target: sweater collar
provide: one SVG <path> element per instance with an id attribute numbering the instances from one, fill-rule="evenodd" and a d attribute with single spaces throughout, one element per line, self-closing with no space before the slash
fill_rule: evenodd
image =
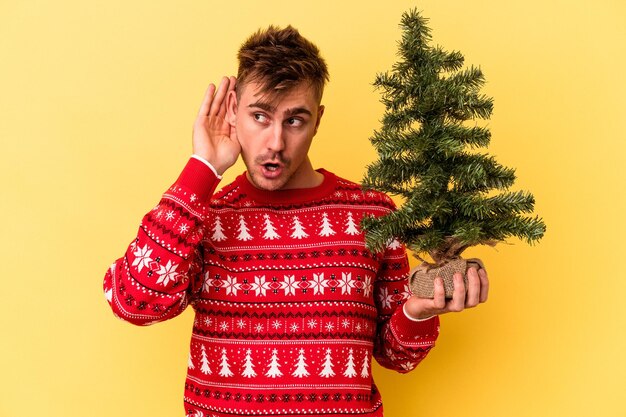
<path id="1" fill-rule="evenodd" d="M 337 177 L 332 173 L 322 168 L 315 170 L 325 176 L 321 184 L 315 187 L 295 189 L 289 189 L 270 191 L 257 188 L 249 181 L 245 172 L 238 177 L 237 181 L 241 187 L 241 191 L 253 200 L 268 203 L 305 203 L 303 202 L 318 200 L 330 194 L 334 191 L 337 181 Z"/>

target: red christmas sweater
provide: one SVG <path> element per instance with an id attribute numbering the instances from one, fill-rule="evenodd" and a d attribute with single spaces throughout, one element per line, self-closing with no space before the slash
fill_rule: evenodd
<path id="1" fill-rule="evenodd" d="M 371 356 L 382 366 L 404 373 L 414 368 L 433 346 L 439 331 L 439 317 L 419 322 L 408 320 L 401 307 L 410 294 L 407 283 L 408 261 L 405 249 L 394 240 L 383 253 L 374 254 L 365 248 L 363 232 L 358 227 L 363 215 L 381 216 L 393 210 L 393 202 L 383 193 L 362 190 L 360 186 L 320 169 L 325 181 L 318 187 L 300 190 L 262 191 L 251 185 L 244 174 L 213 196 L 219 180 L 207 166 L 192 157 L 176 182 L 163 196 L 159 204 L 144 216 L 137 235 L 123 256 L 110 267 L 104 278 L 104 291 L 111 308 L 117 317 L 138 325 L 148 325 L 175 317 L 191 304 L 195 312 L 184 398 L 187 416 L 221 417 L 238 415 L 315 416 L 383 416 L 382 401 L 371 375 Z"/>

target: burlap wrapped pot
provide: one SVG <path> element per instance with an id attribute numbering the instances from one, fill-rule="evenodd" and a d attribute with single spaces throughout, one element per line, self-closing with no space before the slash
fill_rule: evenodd
<path id="1" fill-rule="evenodd" d="M 452 298 L 454 288 L 453 279 L 453 275 L 457 272 L 462 272 L 464 279 L 465 287 L 467 290 L 467 268 L 474 267 L 478 269 L 484 268 L 482 261 L 476 258 L 465 259 L 461 258 L 457 258 L 448 262 L 440 267 L 434 267 L 426 263 L 423 263 L 412 269 L 409 274 L 410 286 L 412 293 L 417 296 L 423 298 L 434 298 L 434 279 L 438 276 L 444 280 L 445 298 Z"/>

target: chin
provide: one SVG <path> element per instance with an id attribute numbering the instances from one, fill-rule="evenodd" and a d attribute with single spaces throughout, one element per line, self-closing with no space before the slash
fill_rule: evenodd
<path id="1" fill-rule="evenodd" d="M 288 182 L 289 177 L 285 176 L 282 176 L 273 180 L 270 180 L 263 177 L 262 174 L 254 174 L 250 176 L 250 181 L 256 188 L 261 189 L 267 191 L 274 191 L 282 189 Z"/>

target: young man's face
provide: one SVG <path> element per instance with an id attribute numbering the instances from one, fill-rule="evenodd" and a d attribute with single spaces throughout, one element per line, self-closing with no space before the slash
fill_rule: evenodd
<path id="1" fill-rule="evenodd" d="M 242 90 L 238 101 L 234 91 L 228 96 L 228 119 L 235 127 L 242 151 L 242 157 L 247 169 L 248 178 L 257 189 L 274 190 L 294 188 L 308 188 L 316 185 L 319 175 L 312 167 L 307 155 L 313 138 L 317 131 L 324 109 L 319 103 L 316 92 L 306 83 L 301 83 L 272 102 L 259 93 L 260 83 L 247 83 Z"/>

